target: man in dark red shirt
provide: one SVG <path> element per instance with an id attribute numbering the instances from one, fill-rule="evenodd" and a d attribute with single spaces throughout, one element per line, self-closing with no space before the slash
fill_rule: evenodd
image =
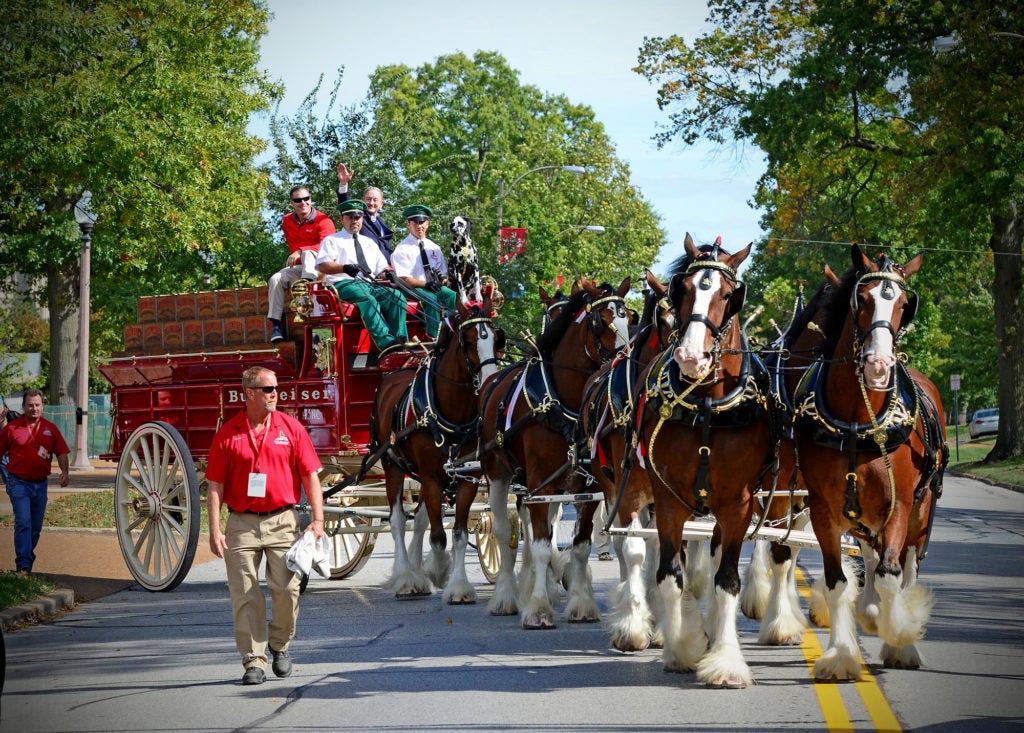
<path id="1" fill-rule="evenodd" d="M 262 684 L 266 678 L 268 643 L 275 675 L 286 678 L 293 671 L 288 649 L 296 629 L 301 578 L 287 567 L 286 554 L 299 536 L 299 520 L 296 508 L 303 487 L 311 509 L 312 523 L 305 529 L 318 540 L 324 532 L 323 500 L 318 474 L 321 464 L 306 430 L 296 419 L 276 411 L 278 395 L 276 373 L 263 367 L 251 367 L 241 375 L 246 410 L 229 419 L 213 438 L 207 468 L 210 551 L 224 559 L 233 613 L 235 641 L 245 669 L 242 685 Z M 259 583 L 259 566 L 266 557 L 266 582 L 271 601 L 271 616 L 268 628 L 265 599 Z M 230 509 L 225 532 L 220 531 L 219 518 L 222 504 Z"/>
<path id="2" fill-rule="evenodd" d="M 23 398 L 23 416 L 8 422 L 0 432 L 0 457 L 8 455 L 6 491 L 9 495 L 15 519 L 14 537 L 17 572 L 30 573 L 36 556 L 35 550 L 42 529 L 47 502 L 47 480 L 51 472 L 52 460 L 55 455 L 60 469 L 60 486 L 67 487 L 69 479 L 68 447 L 57 426 L 43 417 L 43 396 L 39 390 L 27 390 Z"/>
<path id="3" fill-rule="evenodd" d="M 311 194 L 306 186 L 294 186 L 289 193 L 293 211 L 284 217 L 281 228 L 290 251 L 284 268 L 270 277 L 268 284 L 268 317 L 272 326 L 271 342 L 284 341 L 281 319 L 286 296 L 292 284 L 300 278 L 317 280 L 316 255 L 321 241 L 327 236 L 336 232 L 335 224 L 330 217 L 316 210 L 311 201 Z"/>

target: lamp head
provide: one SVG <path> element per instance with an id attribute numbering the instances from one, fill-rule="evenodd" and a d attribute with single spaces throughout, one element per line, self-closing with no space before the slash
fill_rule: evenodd
<path id="1" fill-rule="evenodd" d="M 90 191 L 84 190 L 74 208 L 75 219 L 83 233 L 87 233 L 92 230 L 97 219 L 97 215 L 92 210 L 90 206 L 92 195 Z"/>

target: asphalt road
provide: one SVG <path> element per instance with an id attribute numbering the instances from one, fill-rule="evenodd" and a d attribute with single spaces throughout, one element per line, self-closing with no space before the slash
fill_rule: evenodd
<path id="1" fill-rule="evenodd" d="M 217 561 L 196 565 L 178 590 L 156 595 L 134 587 L 81 606 L 51 623 L 7 633 L 7 679 L 0 712 L 0 731 L 308 731 L 312 730 L 610 731 L 916 730 L 937 733 L 1020 730 L 1024 720 L 1024 569 L 1024 495 L 952 476 L 947 483 L 922 581 L 935 590 L 936 604 L 923 649 L 929 667 L 918 671 L 883 670 L 878 663 L 878 638 L 861 637 L 869 675 L 863 683 L 816 685 L 809 679 L 808 659 L 828 632 L 811 630 L 803 647 L 767 648 L 756 645 L 757 624 L 740 620 L 741 641 L 758 684 L 743 690 L 706 690 L 692 676 L 664 673 L 658 649 L 625 656 L 611 649 L 602 625 L 560 625 L 551 631 L 522 631 L 517 617 L 489 617 L 484 606 L 491 592 L 475 562 L 469 572 L 481 598 L 475 606 L 443 606 L 439 593 L 423 600 L 398 601 L 380 587 L 392 560 L 390 537 L 383 534 L 368 565 L 343 582 L 314 579 L 303 597 L 298 636 L 293 644 L 294 676 L 252 688 L 239 685 L 242 670 L 233 643 L 223 564 Z M 617 563 L 591 562 L 597 596 L 604 609 L 617 580 Z M 817 553 L 804 551 L 800 563 L 809 577 L 818 574 Z"/>

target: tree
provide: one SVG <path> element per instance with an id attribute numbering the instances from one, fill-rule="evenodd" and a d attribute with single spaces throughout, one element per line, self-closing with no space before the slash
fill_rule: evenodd
<path id="1" fill-rule="evenodd" d="M 86 3 L 17 0 L 5 5 L 5 22 L 0 30 L 0 78 L 5 93 L 0 102 L 0 123 L 7 132 L 0 140 L 0 262 L 17 271 L 46 280 L 51 319 L 51 403 L 67 404 L 74 393 L 74 354 L 77 342 L 79 233 L 70 212 L 84 190 L 93 191 L 92 206 L 100 218 L 93 234 L 93 291 L 98 312 L 111 307 L 122 317 L 135 306 L 132 295 L 162 287 L 181 287 L 201 273 L 197 252 L 220 250 L 249 212 L 258 211 L 265 184 L 252 162 L 264 143 L 246 131 L 252 113 L 266 109 L 280 91 L 258 68 L 260 36 L 265 32 L 268 14 L 266 4 L 213 0 L 200 4 L 179 0 L 96 0 Z"/>
<path id="2" fill-rule="evenodd" d="M 653 260 L 665 238 L 654 211 L 630 183 L 628 165 L 617 159 L 614 147 L 590 109 L 561 96 L 547 95 L 519 81 L 519 74 L 498 53 L 478 51 L 471 59 L 460 53 L 443 56 L 414 70 L 402 65 L 378 67 L 370 81 L 374 133 L 383 137 L 388 131 L 403 130 L 396 159 L 411 198 L 429 204 L 435 212 L 434 240 L 444 241 L 449 217 L 468 213 L 484 274 L 495 274 L 507 297 L 501 318 L 510 331 L 537 327 L 539 310 L 538 287 L 562 274 L 567 279 L 583 275 L 617 283 L 623 276 L 632 275 L 635 280 Z M 498 207 L 502 210 L 502 225 L 528 228 L 528 251 L 506 264 L 498 264 L 497 245 Z M 574 165 L 585 165 L 589 174 L 578 177 L 555 168 Z M 605 226 L 604 236 L 588 232 L 580 227 Z M 548 165 L 554 168 L 523 175 Z"/>
<path id="3" fill-rule="evenodd" d="M 980 4 L 946 0 L 940 2 L 765 0 L 751 3 L 722 0 L 711 3 L 710 18 L 716 27 L 690 44 L 677 37 L 645 40 L 636 71 L 660 82 L 658 104 L 671 110 L 670 127 L 657 138 L 662 145 L 678 138 L 689 144 L 701 137 L 756 145 L 766 152 L 769 167 L 755 195 L 778 242 L 807 241 L 879 242 L 891 247 L 893 259 L 905 260 L 924 243 L 934 250 L 914 284 L 939 307 L 955 304 L 980 282 L 992 285 L 999 368 L 1000 433 L 990 459 L 1024 454 L 1024 366 L 1018 356 L 1024 348 L 1024 311 L 1021 307 L 1021 247 L 1024 225 L 1018 210 L 1024 191 L 1022 121 L 1013 106 L 1024 92 L 1023 54 L 1004 45 L 1021 41 L 1022 15 L 1015 3 L 999 2 Z M 963 324 L 961 310 L 946 318 L 936 309 L 922 312 L 934 332 L 928 366 L 945 373 L 962 369 L 941 352 L 941 332 L 959 328 L 972 343 L 986 332 L 980 323 Z M 952 34 L 958 39 L 951 54 L 935 54 L 935 39 Z M 780 248 L 769 246 L 758 257 L 775 256 Z M 995 257 L 983 256 L 984 242 Z"/>

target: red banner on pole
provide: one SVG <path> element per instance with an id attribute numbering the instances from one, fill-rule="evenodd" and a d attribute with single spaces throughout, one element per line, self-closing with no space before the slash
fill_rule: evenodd
<path id="1" fill-rule="evenodd" d="M 505 227 L 500 230 L 499 242 L 498 261 L 501 263 L 506 263 L 510 261 L 520 254 L 526 253 L 526 228 L 519 228 Z"/>

